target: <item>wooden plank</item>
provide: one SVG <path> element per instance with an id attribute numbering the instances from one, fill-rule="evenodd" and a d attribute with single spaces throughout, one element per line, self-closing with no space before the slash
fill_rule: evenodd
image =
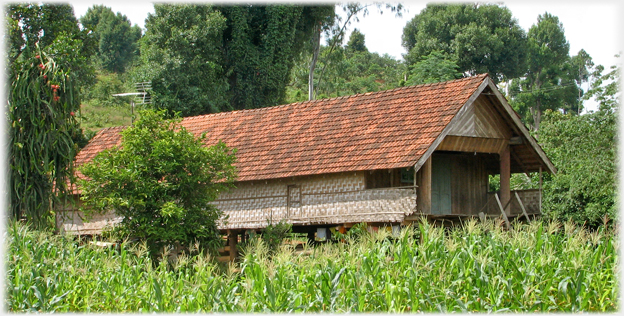
<path id="1" fill-rule="evenodd" d="M 502 138 L 507 139 L 511 137 L 512 135 L 511 129 L 496 109 L 494 105 L 487 97 L 482 95 L 475 102 L 475 136 L 495 138 Z"/>
<path id="2" fill-rule="evenodd" d="M 466 152 L 475 153 L 473 152 L 482 153 L 500 153 L 501 151 L 508 143 L 506 139 L 494 138 L 473 137 L 469 137 L 449 135 L 442 141 L 438 147 L 438 150 L 449 151 Z"/>
<path id="3" fill-rule="evenodd" d="M 517 192 L 514 192 L 514 194 L 521 208 L 523 214 L 526 218 L 529 223 L 530 223 L 530 220 L 527 213 L 524 205 L 519 196 Z"/>
<path id="4" fill-rule="evenodd" d="M 501 201 L 498 196 L 498 195 L 495 194 L 495 197 L 500 210 L 506 225 L 506 226 L 508 230 L 510 229 L 510 225 L 509 220 L 503 207 L 501 203 Z"/>

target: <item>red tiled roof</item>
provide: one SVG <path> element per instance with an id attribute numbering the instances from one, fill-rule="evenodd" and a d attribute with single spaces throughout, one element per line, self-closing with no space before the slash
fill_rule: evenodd
<path id="1" fill-rule="evenodd" d="M 229 147 L 237 148 L 238 181 L 259 180 L 318 174 L 407 167 L 413 166 L 485 79 L 487 74 L 440 83 L 406 87 L 391 90 L 249 110 L 218 113 L 185 118 L 181 124 L 196 135 L 207 132 L 206 144 L 211 145 L 222 139 Z M 75 164 L 80 165 L 92 159 L 97 153 L 120 143 L 120 132 L 124 127 L 115 127 L 101 130 L 77 156 Z"/>

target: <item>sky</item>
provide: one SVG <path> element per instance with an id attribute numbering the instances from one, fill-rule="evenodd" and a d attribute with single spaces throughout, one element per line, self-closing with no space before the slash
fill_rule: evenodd
<path id="1" fill-rule="evenodd" d="M 619 21 L 618 16 L 624 16 L 624 6 L 613 0 L 575 1 L 537 1 L 533 0 L 523 1 L 499 1 L 511 10 L 513 17 L 517 19 L 520 26 L 527 32 L 531 26 L 537 22 L 537 16 L 546 12 L 558 17 L 564 28 L 566 37 L 570 45 L 570 55 L 576 55 L 580 49 L 584 49 L 593 59 L 595 64 L 600 64 L 607 68 L 620 62 L 613 56 L 622 51 L 622 29 L 624 25 Z M 392 56 L 397 59 L 402 59 L 402 55 L 406 53 L 405 49 L 401 46 L 401 37 L 404 25 L 425 8 L 427 1 L 404 1 L 405 10 L 400 18 L 388 10 L 384 10 L 382 15 L 374 5 L 369 11 L 369 15 L 360 18 L 360 22 L 353 22 L 349 27 L 349 32 L 355 28 L 359 29 L 365 36 L 365 42 L 369 51 Z M 111 7 L 114 12 L 119 12 L 127 16 L 132 23 L 144 28 L 144 21 L 149 13 L 154 13 L 153 5 L 151 1 L 140 0 L 136 1 L 115 1 L 106 1 L 105 5 Z M 89 7 L 104 2 L 88 0 L 89 1 L 70 1 L 77 17 L 83 16 Z M 591 110 L 595 110 L 595 103 L 585 104 Z M 583 88 L 588 88 L 586 83 Z"/>

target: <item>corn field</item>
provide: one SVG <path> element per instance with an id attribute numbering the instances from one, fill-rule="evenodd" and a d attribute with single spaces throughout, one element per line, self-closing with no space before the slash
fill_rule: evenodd
<path id="1" fill-rule="evenodd" d="M 490 221 L 483 223 L 468 221 L 458 228 L 446 229 L 423 223 L 404 229 L 396 239 L 383 232 L 346 238 L 345 242 L 326 244 L 297 251 L 292 246 L 284 245 L 272 256 L 260 240 L 253 240 L 235 264 L 222 265 L 209 256 L 181 257 L 172 265 L 151 262 L 144 245 L 125 242 L 117 248 L 101 248 L 69 238 L 31 230 L 20 224 L 10 223 L 5 236 L 7 280 L 5 303 L 8 311 L 75 312 L 484 312 L 615 311 L 619 309 L 618 296 L 619 243 L 616 232 L 604 230 L 589 231 L 569 223 L 535 221 L 530 224 L 515 224 L 511 231 L 502 230 L 500 222 Z"/>

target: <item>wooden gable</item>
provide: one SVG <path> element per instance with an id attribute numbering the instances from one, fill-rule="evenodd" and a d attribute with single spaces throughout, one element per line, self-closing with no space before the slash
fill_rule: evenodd
<path id="1" fill-rule="evenodd" d="M 501 116 L 489 102 L 484 95 L 481 95 L 471 104 L 467 108 L 460 116 L 450 129 L 448 135 L 455 136 L 488 138 L 503 139 L 510 139 L 511 135 L 511 130 L 505 121 Z"/>

